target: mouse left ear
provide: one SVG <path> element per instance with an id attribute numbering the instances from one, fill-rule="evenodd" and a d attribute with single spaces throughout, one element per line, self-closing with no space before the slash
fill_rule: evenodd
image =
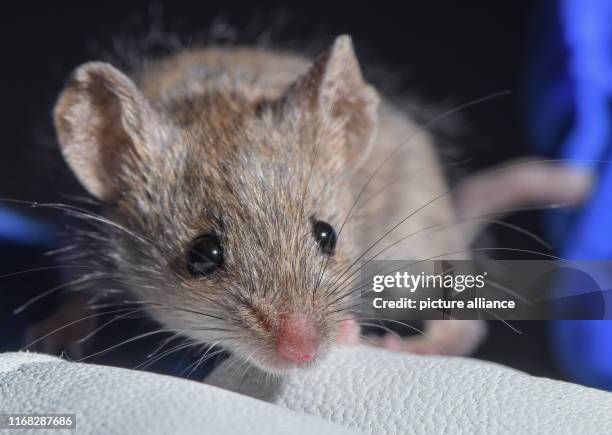
<path id="1" fill-rule="evenodd" d="M 54 118 L 57 135 L 64 157 L 83 186 L 96 197 L 105 201 L 111 201 L 118 197 L 127 186 L 126 178 L 132 178 L 128 172 L 138 173 L 138 169 L 132 167 L 137 162 L 145 161 L 149 155 L 153 144 L 157 143 L 158 122 L 154 112 L 144 96 L 127 76 L 109 64 L 100 62 L 91 62 L 80 66 L 73 73 L 62 92 L 55 107 Z"/>
<path id="2" fill-rule="evenodd" d="M 338 123 L 341 123 L 350 157 L 359 154 L 362 158 L 366 156 L 375 137 L 378 123 L 378 111 L 379 97 L 374 88 L 365 82 L 349 36 L 343 35 L 336 38 L 333 44 L 319 56 L 307 72 L 292 85 L 285 96 L 284 103 L 292 108 L 315 116 L 332 128 L 337 128 Z"/>

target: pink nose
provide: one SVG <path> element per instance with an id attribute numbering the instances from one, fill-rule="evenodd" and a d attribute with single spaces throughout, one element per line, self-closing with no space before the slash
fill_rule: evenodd
<path id="1" fill-rule="evenodd" d="M 280 356 L 295 362 L 304 362 L 312 360 L 315 357 L 319 343 L 319 332 L 314 322 L 308 317 L 304 315 L 294 313 L 284 316 L 277 334 L 276 347 Z"/>

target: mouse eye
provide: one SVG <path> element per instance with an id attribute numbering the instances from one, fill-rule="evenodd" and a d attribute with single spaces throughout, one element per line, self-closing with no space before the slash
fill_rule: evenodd
<path id="1" fill-rule="evenodd" d="M 187 266 L 191 274 L 195 276 L 204 276 L 209 275 L 219 269 L 223 264 L 223 249 L 218 237 L 208 234 L 196 238 L 192 243 L 187 256 Z"/>
<path id="2" fill-rule="evenodd" d="M 329 256 L 333 256 L 335 252 L 335 248 L 337 240 L 337 236 L 336 232 L 332 226 L 328 223 L 323 221 L 317 220 L 313 220 L 313 234 L 320 248 L 323 253 Z"/>

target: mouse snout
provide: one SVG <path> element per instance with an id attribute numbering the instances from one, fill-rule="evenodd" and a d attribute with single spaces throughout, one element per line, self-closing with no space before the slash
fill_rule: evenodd
<path id="1" fill-rule="evenodd" d="M 282 317 L 276 337 L 276 347 L 278 354 L 282 357 L 294 362 L 304 362 L 312 360 L 316 355 L 320 341 L 320 332 L 314 320 L 303 314 L 293 313 Z"/>

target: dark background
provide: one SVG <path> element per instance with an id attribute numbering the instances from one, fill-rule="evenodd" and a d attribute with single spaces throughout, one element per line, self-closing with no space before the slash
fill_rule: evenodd
<path id="1" fill-rule="evenodd" d="M 536 2 L 415 2 L 375 2 L 371 4 L 356 2 L 239 2 L 230 0 L 221 2 L 180 2 L 153 3 L 144 1 L 100 2 L 88 7 L 62 3 L 33 5 L 26 2 L 3 13 L 1 26 L 3 51 L 1 120 L 3 125 L 0 194 L 42 200 L 54 197 L 58 192 L 56 174 L 65 172 L 57 153 L 49 121 L 52 105 L 70 71 L 80 63 L 99 58 L 111 48 L 115 38 L 144 36 L 153 27 L 161 27 L 180 36 L 189 44 L 203 34 L 214 33 L 248 43 L 260 34 L 271 33 L 277 45 L 323 47 L 337 34 L 348 33 L 353 36 L 359 57 L 366 60 L 365 70 L 374 76 L 380 68 L 390 74 L 401 90 L 414 90 L 432 102 L 449 106 L 505 90 L 515 91 L 513 95 L 464 111 L 460 115 L 472 137 L 462 147 L 468 146 L 474 164 L 484 165 L 524 152 L 517 96 L 528 46 L 528 27 Z"/>
<path id="2" fill-rule="evenodd" d="M 248 43 L 256 39 L 273 41 L 273 45 L 301 47 L 310 51 L 328 44 L 334 35 L 351 33 L 366 75 L 394 97 L 407 92 L 419 100 L 443 109 L 500 91 L 511 90 L 512 94 L 468 109 L 439 124 L 443 155 L 450 159 L 469 157 L 470 162 L 449 174 L 454 180 L 476 169 L 528 153 L 522 128 L 520 92 L 527 62 L 535 1 L 496 2 L 486 1 L 460 2 L 314 2 L 225 1 L 221 2 L 181 1 L 151 3 L 144 1 L 100 2 L 90 5 L 51 2 L 34 5 L 24 2 L 3 11 L 0 27 L 2 50 L 0 117 L 2 125 L 0 148 L 0 197 L 42 201 L 66 201 L 66 194 L 83 194 L 61 160 L 54 139 L 50 116 L 53 103 L 70 71 L 80 63 L 106 56 L 116 37 L 140 38 L 170 32 L 189 45 L 213 35 L 218 39 Z M 538 375 L 559 376 L 548 352 L 545 325 L 539 322 L 514 322 L 521 335 L 501 323 L 492 324 L 492 332 L 477 356 L 517 367 Z M 8 252 L 6 247 L 3 252 L 12 260 L 4 263 L 2 271 L 9 272 L 40 264 L 40 251 L 29 249 Z M 503 231 L 490 231 L 486 241 L 501 246 L 532 248 L 529 243 Z M 63 218 L 56 212 L 21 208 L 20 212 L 55 225 L 62 224 Z M 538 233 L 538 221 L 535 212 L 509 217 L 510 221 Z M 59 278 L 42 274 L 12 285 L 44 289 L 46 280 Z M 150 50 L 163 52 L 175 39 L 162 37 L 147 41 Z"/>

